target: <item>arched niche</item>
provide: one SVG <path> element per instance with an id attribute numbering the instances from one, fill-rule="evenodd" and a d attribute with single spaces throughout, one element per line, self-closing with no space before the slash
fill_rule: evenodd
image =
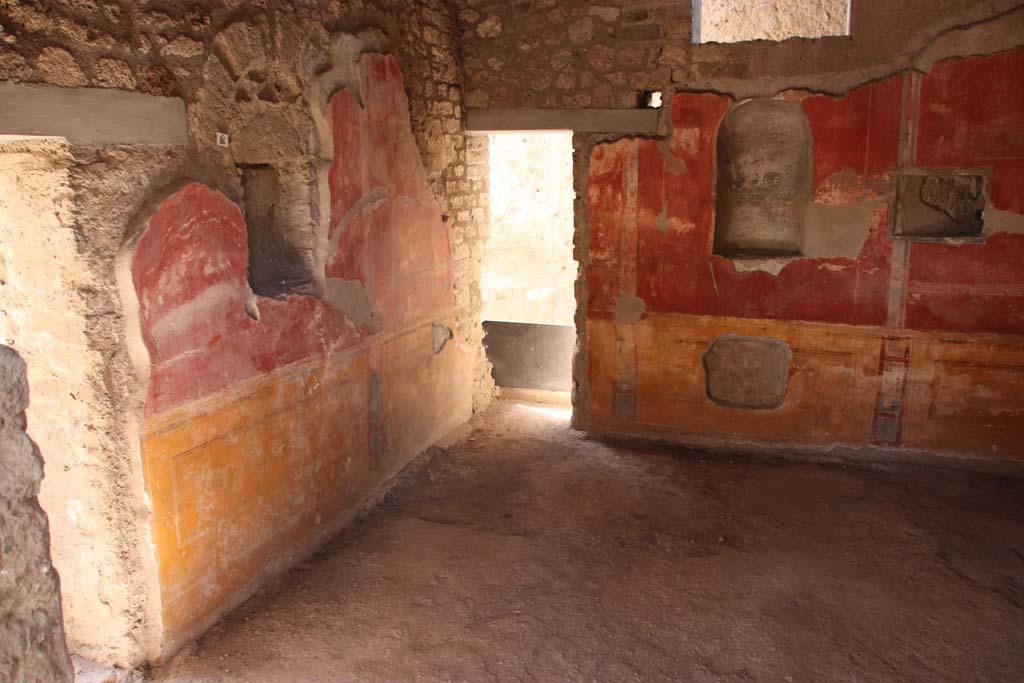
<path id="1" fill-rule="evenodd" d="M 802 108 L 797 104 L 781 100 L 755 99 L 738 105 L 725 116 L 718 131 L 717 156 L 716 216 L 714 242 L 714 253 L 732 257 L 795 256 L 801 252 L 803 212 L 811 199 L 812 163 L 812 140 L 810 127 Z"/>

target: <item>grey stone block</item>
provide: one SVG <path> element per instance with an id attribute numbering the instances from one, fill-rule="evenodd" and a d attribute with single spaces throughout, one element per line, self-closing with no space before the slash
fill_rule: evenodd
<path id="1" fill-rule="evenodd" d="M 716 338 L 702 357 L 706 378 L 706 390 L 710 400 L 729 407 L 748 409 L 774 409 L 782 405 L 786 395 L 792 352 L 788 344 L 783 340 L 765 337 L 754 337 L 728 334 Z"/>

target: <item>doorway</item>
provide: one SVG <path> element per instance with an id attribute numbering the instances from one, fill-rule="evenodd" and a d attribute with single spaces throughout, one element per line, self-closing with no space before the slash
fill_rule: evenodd
<path id="1" fill-rule="evenodd" d="M 576 334 L 574 325 L 577 264 L 573 257 L 574 205 L 572 131 L 489 133 L 491 230 L 485 245 L 482 270 L 482 311 L 488 360 L 492 363 L 495 382 L 502 394 L 567 401 L 572 384 L 572 359 Z"/>

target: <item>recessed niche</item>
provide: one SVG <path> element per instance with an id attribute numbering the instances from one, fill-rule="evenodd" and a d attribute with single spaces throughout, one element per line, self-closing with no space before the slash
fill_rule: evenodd
<path id="1" fill-rule="evenodd" d="M 315 271 L 315 251 L 305 226 L 288 219 L 288 212 L 282 202 L 282 179 L 279 169 L 270 165 L 247 165 L 240 167 L 243 189 L 243 199 L 248 235 L 250 285 L 254 293 L 262 296 L 279 297 L 289 294 L 317 294 Z"/>
<path id="2" fill-rule="evenodd" d="M 714 253 L 735 258 L 799 256 L 801 251 L 803 214 L 812 197 L 812 135 L 806 116 L 798 104 L 781 100 L 756 99 L 740 104 L 725 116 L 718 131 L 717 150 L 716 216 L 714 242 Z"/>
<path id="3" fill-rule="evenodd" d="M 922 171 L 902 173 L 898 181 L 894 233 L 896 237 L 925 238 L 976 237 L 981 234 L 983 227 L 983 215 L 987 202 L 987 179 L 980 173 L 947 171 Z"/>

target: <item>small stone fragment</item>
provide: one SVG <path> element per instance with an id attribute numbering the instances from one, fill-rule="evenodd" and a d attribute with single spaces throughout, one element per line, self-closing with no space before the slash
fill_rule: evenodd
<path id="1" fill-rule="evenodd" d="M 46 82 L 56 85 L 68 87 L 83 86 L 87 84 L 87 80 L 82 70 L 70 53 L 64 49 L 52 47 L 42 49 L 36 63 L 36 69 Z"/>

